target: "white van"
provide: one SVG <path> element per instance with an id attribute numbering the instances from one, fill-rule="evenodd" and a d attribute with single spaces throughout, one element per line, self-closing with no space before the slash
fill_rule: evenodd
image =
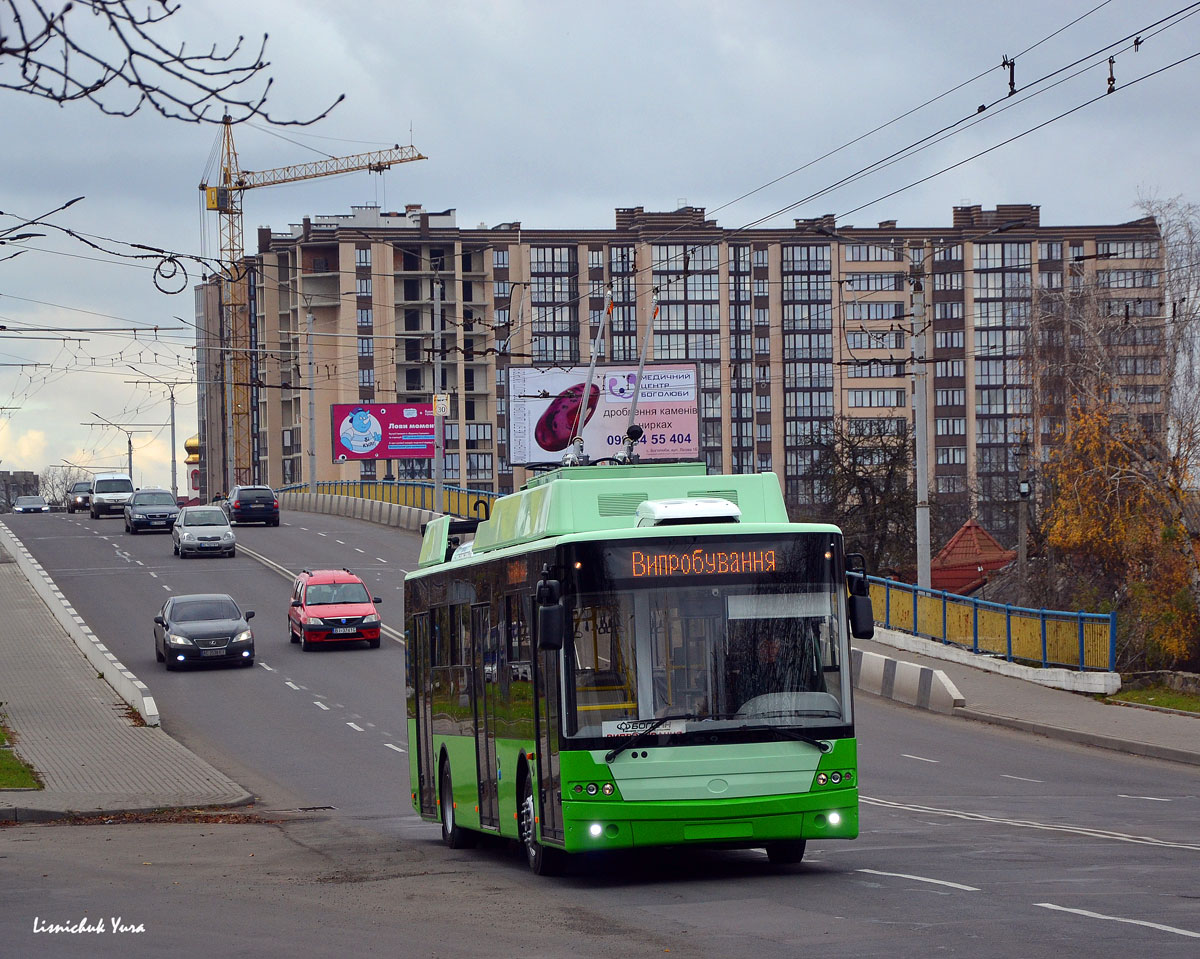
<path id="1" fill-rule="evenodd" d="M 90 515 L 94 519 L 111 512 L 122 513 L 127 501 L 135 490 L 131 478 L 124 474 L 96 474 L 93 479 Z"/>

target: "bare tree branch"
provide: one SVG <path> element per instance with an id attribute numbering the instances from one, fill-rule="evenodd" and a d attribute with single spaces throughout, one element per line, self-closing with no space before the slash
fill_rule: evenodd
<path id="1" fill-rule="evenodd" d="M 279 126 L 307 126 L 327 116 L 344 95 L 310 119 L 282 120 L 270 115 L 265 108 L 274 78 L 264 75 L 270 64 L 265 58 L 266 33 L 254 54 L 246 51 L 242 35 L 224 49 L 214 43 L 205 53 L 191 53 L 185 43 L 169 47 L 158 38 L 161 25 L 180 10 L 180 3 L 169 0 L 148 0 L 145 10 L 135 13 L 128 0 L 80 0 L 50 5 L 41 0 L 0 0 L 0 87 L 63 104 L 85 100 L 107 115 L 130 116 L 147 107 L 168 118 L 193 123 L 220 123 L 227 113 L 238 123 L 256 116 Z M 90 11 L 96 25 L 78 19 Z"/>

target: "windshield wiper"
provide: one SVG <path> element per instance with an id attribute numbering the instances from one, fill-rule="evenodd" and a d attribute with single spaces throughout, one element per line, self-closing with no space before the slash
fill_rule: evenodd
<path id="1" fill-rule="evenodd" d="M 774 731 L 785 737 L 812 745 L 822 753 L 828 753 L 833 747 L 828 741 L 819 739 L 815 737 L 795 730 L 789 727 L 763 724 L 762 725 L 746 726 L 742 728 L 751 731 Z"/>
<path id="2" fill-rule="evenodd" d="M 642 743 L 661 726 L 673 719 L 696 720 L 701 717 L 691 713 L 679 713 L 658 718 L 649 726 L 630 737 L 619 746 L 612 749 L 605 756 L 605 761 L 610 763 L 621 753 Z"/>

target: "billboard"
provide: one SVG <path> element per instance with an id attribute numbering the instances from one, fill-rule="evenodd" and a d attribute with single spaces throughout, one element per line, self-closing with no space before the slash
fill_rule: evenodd
<path id="1" fill-rule="evenodd" d="M 541 369 L 529 367 L 510 367 L 508 375 L 510 461 L 514 464 L 559 462 L 580 422 L 585 452 L 593 461 L 619 452 L 627 426 L 637 372 L 637 365 L 597 365 L 592 385 L 587 384 L 587 367 Z M 699 455 L 697 370 L 695 364 L 652 364 L 643 370 L 635 421 L 645 431 L 636 448 L 641 459 L 695 460 Z"/>
<path id="2" fill-rule="evenodd" d="M 332 451 L 334 461 L 394 459 L 431 459 L 434 455 L 434 417 L 432 404 L 360 404 L 335 404 L 331 405 Z"/>

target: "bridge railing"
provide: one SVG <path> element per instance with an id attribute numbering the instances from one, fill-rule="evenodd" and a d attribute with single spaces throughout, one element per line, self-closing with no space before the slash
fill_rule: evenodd
<path id="1" fill-rule="evenodd" d="M 991 602 L 868 575 L 875 620 L 884 626 L 983 654 L 1046 667 L 1065 667 L 1074 669 L 1116 671 L 1116 613 L 1089 613 L 1029 608 Z"/>
<path id="2" fill-rule="evenodd" d="M 441 507 L 435 505 L 436 491 L 433 482 L 388 482 L 377 480 L 340 480 L 336 481 L 318 481 L 311 491 L 320 494 L 349 496 L 378 501 L 467 518 L 486 518 L 490 513 L 492 504 L 499 495 L 493 492 L 443 485 Z M 276 492 L 310 492 L 310 484 L 303 483 L 280 487 Z"/>

